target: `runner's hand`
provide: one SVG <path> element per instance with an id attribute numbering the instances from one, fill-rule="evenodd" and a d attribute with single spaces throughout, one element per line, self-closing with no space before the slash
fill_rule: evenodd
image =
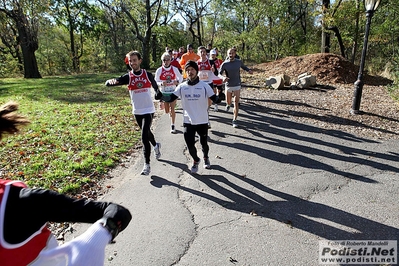
<path id="1" fill-rule="evenodd" d="M 120 205 L 113 203 L 112 203 L 105 209 L 104 216 L 106 218 L 111 219 L 115 222 L 118 227 L 118 231 L 120 232 L 124 230 L 127 226 L 132 218 L 130 211 L 124 207 Z"/>
<path id="2" fill-rule="evenodd" d="M 119 84 L 119 82 L 115 79 L 110 79 L 106 81 L 105 84 L 106 86 L 110 86 Z"/>

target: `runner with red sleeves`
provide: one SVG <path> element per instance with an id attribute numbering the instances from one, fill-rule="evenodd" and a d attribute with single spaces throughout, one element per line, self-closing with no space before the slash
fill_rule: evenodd
<path id="1" fill-rule="evenodd" d="M 221 59 L 217 58 L 217 51 L 213 49 L 210 52 L 210 60 L 209 60 L 212 67 L 212 70 L 215 76 L 213 80 L 213 85 L 214 91 L 216 88 L 216 93 L 222 101 L 226 97 L 221 97 L 222 95 L 224 96 L 223 91 L 223 81 L 219 76 L 218 78 L 219 73 L 219 69 L 221 65 L 223 62 Z M 214 111 L 218 111 L 218 106 L 216 103 L 214 106 Z"/>
<path id="2" fill-rule="evenodd" d="M 213 87 L 213 80 L 215 79 L 211 64 L 207 56 L 206 48 L 204 46 L 200 46 L 199 48 L 198 46 L 198 54 L 200 55 L 200 59 L 197 62 L 199 69 L 199 71 L 198 76 L 200 80 L 208 84 L 213 90 L 215 93 L 215 89 Z M 209 98 L 208 101 L 208 106 L 211 106 L 212 102 Z M 209 123 L 209 127 L 210 129 L 210 125 Z"/>

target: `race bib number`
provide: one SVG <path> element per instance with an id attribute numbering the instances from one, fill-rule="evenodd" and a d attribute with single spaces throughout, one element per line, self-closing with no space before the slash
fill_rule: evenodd
<path id="1" fill-rule="evenodd" d="M 164 92 L 174 92 L 174 91 L 176 87 L 174 84 L 167 84 L 164 88 Z"/>
<path id="2" fill-rule="evenodd" d="M 200 80 L 208 80 L 208 73 L 206 72 L 200 72 L 199 77 Z"/>

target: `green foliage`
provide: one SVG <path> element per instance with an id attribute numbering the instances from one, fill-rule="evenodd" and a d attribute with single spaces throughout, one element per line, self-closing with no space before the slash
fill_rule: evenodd
<path id="1" fill-rule="evenodd" d="M 394 100 L 399 101 L 399 58 L 394 58 L 391 63 L 386 64 L 387 71 L 390 75 L 390 78 L 395 82 L 389 86 L 388 87 L 388 91 L 390 95 Z"/>
<path id="2" fill-rule="evenodd" d="M 31 120 L 31 124 L 19 135 L 7 136 L 0 143 L 0 166 L 2 178 L 21 179 L 27 182 L 31 186 L 43 187 L 55 189 L 61 192 L 70 192 L 91 180 L 100 180 L 105 177 L 106 172 L 124 157 L 140 140 L 140 131 L 134 120 L 131 110 L 130 100 L 125 87 L 105 87 L 102 83 L 111 76 L 99 75 L 80 75 L 60 77 L 44 78 L 39 80 L 5 79 L 0 80 L 1 88 L 0 102 L 4 103 L 10 100 L 14 100 L 20 103 L 20 112 L 25 115 Z"/>
<path id="3" fill-rule="evenodd" d="M 40 29 L 39 33 L 39 37 L 41 45 L 36 53 L 38 64 L 40 70 L 43 75 L 56 75 L 68 73 L 72 73 L 72 63 L 69 54 L 68 44 L 69 42 L 69 37 L 67 32 L 65 29 L 55 25 L 49 21 L 43 20 Z"/>
<path id="4" fill-rule="evenodd" d="M 362 1 L 355 0 L 331 1 L 330 9 L 322 10 L 321 1 L 277 0 L 256 0 L 236 1 L 232 0 L 194 1 L 205 6 L 203 10 L 196 10 L 192 0 L 164 1 L 157 18 L 156 8 L 149 8 L 146 3 L 154 4 L 156 2 L 107 0 L 105 5 L 94 5 L 90 2 L 79 0 L 70 1 L 52 0 L 50 6 L 44 1 L 26 1 L 30 18 L 39 23 L 39 48 L 36 55 L 40 72 L 48 77 L 38 80 L 0 79 L 0 100 L 4 102 L 11 99 L 20 101 L 22 111 L 33 121 L 23 134 L 9 137 L 0 143 L 0 173 L 8 178 L 23 179 L 33 186 L 42 186 L 65 191 L 73 191 L 92 178 L 102 178 L 109 167 L 113 166 L 139 139 L 139 132 L 135 128 L 128 97 L 124 88 L 105 88 L 102 84 L 108 77 L 102 75 L 54 76 L 73 73 L 70 26 L 75 37 L 76 51 L 82 53 L 78 63 L 80 71 L 88 73 L 125 72 L 124 55 L 131 50 L 143 51 L 143 43 L 150 38 L 147 56 L 150 60 L 150 67 L 154 69 L 160 66 L 160 57 L 166 46 L 176 49 L 194 41 L 194 45 L 211 43 L 218 48 L 224 58 L 229 47 L 238 46 L 238 53 L 244 60 L 261 63 L 292 55 L 299 55 L 319 52 L 321 43 L 321 20 L 327 26 L 336 26 L 341 34 L 346 56 L 351 55 L 353 43 L 358 43 L 355 62 L 359 61 L 363 42 L 366 18 Z M 383 0 L 373 17 L 367 51 L 366 68 L 369 73 L 379 73 L 386 68 L 395 82 L 389 89 L 392 97 L 399 98 L 399 7 L 396 0 Z M 13 25 L 0 10 L 0 77 L 23 76 L 16 54 L 18 34 L 13 32 Z M 179 3 L 188 6 L 187 12 L 200 22 L 201 40 L 196 39 L 198 29 L 194 28 L 194 36 L 189 32 L 186 22 L 175 14 L 188 15 L 175 8 Z M 331 53 L 340 53 L 340 48 L 331 31 Z M 6 49 L 6 39 L 14 44 L 15 49 Z M 73 14 L 68 14 L 67 7 L 72 7 Z M 359 25 L 355 23 L 359 16 Z"/>
<path id="5" fill-rule="evenodd" d="M 182 25 L 180 21 L 174 20 L 169 23 L 168 27 L 163 26 L 159 26 L 154 28 L 153 33 L 156 37 L 156 41 L 158 45 L 156 45 L 156 49 L 158 57 L 155 62 L 159 66 L 161 62 L 160 59 L 161 55 L 165 52 L 165 47 L 169 47 L 171 49 L 178 50 L 178 48 L 182 46 L 186 47 L 187 38 L 185 37 L 185 33 Z"/>
<path id="6" fill-rule="evenodd" d="M 14 77 L 23 76 L 23 73 L 19 71 L 19 63 L 9 54 L 4 54 L 0 53 L 0 77 Z"/>
<path id="7" fill-rule="evenodd" d="M 363 41 L 366 18 L 362 0 L 331 1 L 330 9 L 323 10 L 319 0 L 300 1 L 296 0 L 251 0 L 241 1 L 225 0 L 203 1 L 194 0 L 170 1 L 163 1 L 158 15 L 156 5 L 149 9 L 148 4 L 156 4 L 156 1 L 125 1 L 107 0 L 105 5 L 94 5 L 90 2 L 79 0 L 68 1 L 60 0 L 53 0 L 51 4 L 52 9 L 48 10 L 44 3 L 39 13 L 45 15 L 38 17 L 40 22 L 39 33 L 39 49 L 36 54 L 40 72 L 46 75 L 68 74 L 73 72 L 69 25 L 73 28 L 77 52 L 82 52 L 79 62 L 79 69 L 83 72 L 125 71 L 123 60 L 126 53 L 133 49 L 143 52 L 143 43 L 150 66 L 154 68 L 160 65 L 159 59 L 166 46 L 175 49 L 193 42 L 194 45 L 211 43 L 225 55 L 228 48 L 236 46 L 243 59 L 255 62 L 263 62 L 292 55 L 299 55 L 319 52 L 321 45 L 321 25 L 337 27 L 341 35 L 347 57 L 351 58 L 352 48 L 356 43 L 355 63 L 359 61 Z M 382 1 L 373 18 L 369 41 L 367 65 L 370 69 L 381 70 L 386 62 L 398 57 L 399 7 L 396 0 Z M 18 61 L 7 53 L 1 54 L 0 75 L 7 76 L 20 73 Z M 200 26 L 200 35 L 195 23 L 194 35 L 188 31 L 188 25 L 185 20 L 198 19 Z M 330 52 L 340 54 L 340 48 L 332 30 Z M 66 6 L 71 7 L 72 16 L 68 15 Z M 83 47 L 78 43 L 81 37 L 83 41 Z M 188 9 L 176 9 L 180 6 Z M 9 32 L 5 27 L 2 32 Z M 194 2 L 198 4 L 196 11 Z M 359 24 L 355 23 L 359 16 Z"/>

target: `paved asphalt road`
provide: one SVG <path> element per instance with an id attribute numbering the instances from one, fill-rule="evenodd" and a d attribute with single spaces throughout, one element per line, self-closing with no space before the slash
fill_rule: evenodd
<path id="1" fill-rule="evenodd" d="M 177 134 L 169 134 L 169 117 L 163 113 L 153 126 L 157 141 L 162 143 L 162 158 L 157 162 L 154 158 L 151 163 L 152 173 L 148 176 L 140 175 L 143 162 L 141 155 L 125 168 L 119 170 L 112 182 L 115 187 L 104 199 L 122 204 L 131 210 L 133 218 L 128 228 L 117 237 L 116 243 L 107 246 L 105 265 L 174 265 L 207 266 L 243 265 L 319 265 L 319 240 L 399 240 L 399 234 L 399 140 L 382 142 L 362 138 L 340 131 L 326 131 L 311 125 L 297 123 L 280 114 L 265 112 L 265 108 L 248 101 L 242 103 L 239 118 L 240 128 L 231 127 L 232 113 L 224 112 L 224 103 L 218 112 L 209 111 L 212 124 L 209 134 L 211 170 L 200 168 L 199 174 L 193 175 L 188 171 L 191 162 L 184 144 L 181 123 L 181 109 L 177 115 Z M 197 141 L 198 153 L 203 154 Z"/>

